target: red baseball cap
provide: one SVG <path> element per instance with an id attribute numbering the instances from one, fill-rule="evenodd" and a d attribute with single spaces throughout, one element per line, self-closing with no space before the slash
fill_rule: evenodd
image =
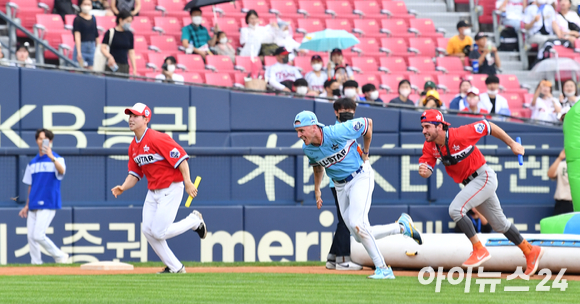
<path id="1" fill-rule="evenodd" d="M 443 114 L 438 110 L 434 109 L 430 109 L 425 111 L 424 111 L 421 116 L 421 123 L 425 122 L 430 123 L 441 123 L 449 126 L 451 124 L 444 120 Z"/>
<path id="2" fill-rule="evenodd" d="M 151 111 L 149 107 L 142 103 L 135 103 L 132 108 L 129 108 L 125 109 L 125 114 L 129 115 L 130 113 L 140 116 L 145 116 L 150 122 L 151 118 Z"/>

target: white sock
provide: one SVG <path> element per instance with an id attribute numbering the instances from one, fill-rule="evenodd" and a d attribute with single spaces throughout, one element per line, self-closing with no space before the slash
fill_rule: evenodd
<path id="1" fill-rule="evenodd" d="M 392 235 L 401 234 L 401 226 L 397 223 L 391 223 L 393 224 L 380 225 L 376 225 L 371 227 L 373 236 L 376 238 L 374 239 L 380 239 L 384 237 Z"/>

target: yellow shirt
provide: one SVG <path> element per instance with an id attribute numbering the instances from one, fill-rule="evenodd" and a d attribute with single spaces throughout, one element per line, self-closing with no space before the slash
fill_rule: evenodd
<path id="1" fill-rule="evenodd" d="M 469 36 L 465 36 L 463 40 L 460 40 L 459 35 L 455 35 L 448 41 L 447 50 L 448 55 L 463 53 L 463 49 L 467 46 L 472 46 L 473 44 L 473 39 Z"/>

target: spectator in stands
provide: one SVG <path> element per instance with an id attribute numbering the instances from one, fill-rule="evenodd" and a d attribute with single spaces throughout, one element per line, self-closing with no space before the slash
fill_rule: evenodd
<path id="1" fill-rule="evenodd" d="M 246 13 L 245 21 L 248 26 L 240 29 L 240 44 L 242 47 L 239 56 L 252 56 L 254 57 L 259 55 L 264 56 L 268 56 L 272 54 L 278 46 L 274 42 L 275 36 L 271 26 L 260 26 L 258 14 L 255 10 L 251 10 Z"/>
<path id="2" fill-rule="evenodd" d="M 579 99 L 577 85 L 572 79 L 567 79 L 563 84 L 563 94 L 561 94 L 559 100 L 563 109 L 559 112 L 557 116 L 558 120 L 563 120 L 563 117 L 569 110 Z"/>
<path id="3" fill-rule="evenodd" d="M 3 59 L 4 57 L 3 48 L 2 50 L 2 46 L 0 43 L 0 59 Z"/>
<path id="4" fill-rule="evenodd" d="M 181 38 L 182 42 L 182 46 L 186 49 L 186 54 L 190 54 L 194 53 L 202 56 L 204 60 L 207 55 L 211 55 L 209 48 L 215 46 L 217 37 L 216 33 L 220 31 L 217 23 L 215 24 L 213 30 L 214 34 L 211 38 L 208 31 L 202 24 L 202 12 L 200 8 L 196 7 L 190 9 L 190 14 L 192 21 L 192 23 L 182 28 L 182 34 Z"/>
<path id="5" fill-rule="evenodd" d="M 161 82 L 172 83 L 183 85 L 184 83 L 184 76 L 175 73 L 177 63 L 176 58 L 172 56 L 166 57 L 162 66 L 162 73 L 156 76 L 157 82 Z"/>
<path id="6" fill-rule="evenodd" d="M 494 75 L 497 73 L 496 68 L 501 68 L 501 64 L 498 51 L 496 47 L 490 42 L 488 42 L 487 36 L 482 32 L 478 32 L 475 38 L 477 49 L 471 51 L 469 56 L 470 60 L 478 60 L 479 67 L 477 74 L 481 74 Z"/>
<path id="7" fill-rule="evenodd" d="M 108 61 L 104 71 L 118 73 L 129 74 L 129 64 L 128 57 L 131 62 L 132 70 L 132 75 L 137 75 L 134 46 L 134 36 L 131 30 L 130 30 L 133 17 L 129 11 L 120 11 L 116 18 L 116 27 L 106 32 L 103 38 L 101 46 L 101 51 Z M 111 32 L 112 32 L 113 36 L 110 46 L 108 45 Z"/>
<path id="8" fill-rule="evenodd" d="M 273 53 L 277 60 L 277 63 L 271 66 L 267 67 L 265 75 L 269 85 L 273 87 L 274 89 L 282 91 L 291 92 L 292 87 L 296 79 L 303 78 L 301 74 L 297 68 L 288 64 L 288 56 L 289 52 L 283 47 L 280 47 Z"/>
<path id="9" fill-rule="evenodd" d="M 229 41 L 225 32 L 220 31 L 214 36 L 217 36 L 217 42 L 215 46 L 214 45 L 214 50 L 217 55 L 224 55 L 230 57 L 231 60 L 234 64 L 235 62 L 236 51 L 233 47 L 229 42 Z"/>
<path id="10" fill-rule="evenodd" d="M 290 24 L 282 20 L 278 19 L 278 22 L 272 22 L 270 25 L 272 32 L 274 36 L 274 41 L 277 46 L 281 47 L 285 47 L 290 53 L 289 57 L 290 61 L 294 61 L 294 52 L 300 52 L 305 54 L 308 51 L 304 50 L 298 50 L 300 43 L 295 40 L 294 39 L 291 33 L 291 29 Z"/>
<path id="11" fill-rule="evenodd" d="M 471 87 L 467 93 L 466 99 L 467 103 L 468 106 L 462 110 L 460 111 L 464 112 L 468 112 L 470 114 L 487 114 L 489 113 L 486 109 L 482 107 L 480 103 L 479 91 L 476 87 Z M 478 117 L 486 118 L 484 117 L 486 116 L 482 115 Z M 474 115 L 470 115 L 468 116 L 475 117 L 475 115 Z"/>
<path id="12" fill-rule="evenodd" d="M 17 48 L 16 55 L 16 60 L 19 62 L 16 64 L 13 65 L 15 66 L 29 68 L 35 69 L 34 61 L 30 58 L 29 53 L 29 44 L 30 43 L 26 42 L 25 43 L 18 46 Z"/>
<path id="13" fill-rule="evenodd" d="M 520 30 L 523 17 L 523 12 L 527 6 L 527 0 L 501 0 L 496 3 L 497 9 L 505 14 L 503 21 L 502 19 L 502 24 L 513 28 L 517 30 Z"/>
<path id="14" fill-rule="evenodd" d="M 408 98 L 411 93 L 411 86 L 409 81 L 405 79 L 404 79 L 399 82 L 398 87 L 398 92 L 399 96 L 389 101 L 389 104 L 402 104 L 411 106 L 415 106 L 415 102 L 414 102 Z"/>
<path id="15" fill-rule="evenodd" d="M 106 0 L 92 0 L 92 8 L 91 15 L 98 16 L 114 16 L 114 14 L 111 9 L 109 2 Z M 82 0 L 79 1 L 82 2 Z"/>
<path id="16" fill-rule="evenodd" d="M 450 103 L 449 109 L 454 110 L 463 110 L 467 105 L 465 98 L 467 96 L 467 92 L 472 88 L 471 82 L 469 80 L 463 79 L 460 83 L 459 87 L 460 91 L 461 92 L 452 99 Z"/>
<path id="17" fill-rule="evenodd" d="M 532 113 L 531 118 L 537 120 L 553 122 L 557 121 L 557 116 L 561 110 L 561 106 L 560 102 L 556 98 L 552 96 L 552 83 L 547 80 L 542 80 L 538 85 L 531 103 Z"/>
<path id="18" fill-rule="evenodd" d="M 344 82 L 345 82 L 349 79 L 348 77 L 348 73 L 345 67 L 336 67 L 336 68 L 334 71 L 334 76 L 333 78 L 337 80 L 341 89 L 342 90 Z"/>
<path id="19" fill-rule="evenodd" d="M 141 8 L 141 0 L 109 0 L 111 1 L 111 5 L 110 6 L 115 16 L 118 16 L 120 12 L 124 10 L 130 12 L 131 16 L 136 16 L 138 15 Z"/>
<path id="20" fill-rule="evenodd" d="M 365 101 L 365 99 L 360 97 L 358 93 L 358 82 L 357 82 L 353 80 L 348 80 L 343 83 L 343 97 L 352 99 L 353 101 L 357 102 L 361 101 Z"/>
<path id="21" fill-rule="evenodd" d="M 309 88 L 309 84 L 306 79 L 302 78 L 298 79 L 294 82 L 294 90 L 293 90 L 296 94 L 304 96 L 318 96 L 319 94 L 318 92 L 312 91 Z"/>
<path id="22" fill-rule="evenodd" d="M 329 79 L 324 82 L 324 92 L 323 92 L 318 96 L 320 97 L 333 98 L 335 99 L 340 97 L 341 95 L 340 85 L 338 83 L 336 79 Z M 317 99 L 316 101 L 325 102 L 334 102 L 331 100 L 321 99 Z"/>
<path id="23" fill-rule="evenodd" d="M 473 44 L 473 40 L 471 36 L 471 26 L 466 21 L 462 20 L 457 23 L 458 34 L 449 39 L 447 47 L 447 54 L 450 56 L 460 57 L 462 59 L 469 55 Z"/>
<path id="24" fill-rule="evenodd" d="M 556 39 L 562 35 L 556 20 L 556 13 L 554 9 L 551 5 L 546 5 L 547 0 L 537 0 L 526 7 L 523 20 L 524 24 L 524 28 L 528 31 L 527 36 L 528 39 L 527 44 L 538 44 L 539 48 L 545 42 L 550 39 Z"/>
<path id="25" fill-rule="evenodd" d="M 98 42 L 99 34 L 95 17 L 90 14 L 92 7 L 92 0 L 82 0 L 80 8 L 81 8 L 81 12 L 76 16 L 73 22 L 73 35 L 75 43 L 73 55 L 73 61 L 78 62 L 80 67 L 85 67 L 92 70 L 95 51 L 96 46 Z"/>
<path id="26" fill-rule="evenodd" d="M 310 90 L 320 93 L 324 92 L 324 83 L 328 80 L 328 76 L 326 72 L 322 70 L 323 66 L 323 61 L 320 55 L 313 55 L 311 59 L 311 63 L 312 71 L 308 72 L 305 76 L 305 78 L 308 82 Z"/>
<path id="27" fill-rule="evenodd" d="M 568 171 L 565 152 L 563 149 L 559 155 L 553 163 L 548 170 L 547 175 L 551 180 L 556 180 L 557 184 L 554 196 L 555 202 L 554 215 L 557 215 L 565 213 L 574 212 L 570 186 L 568 178 Z"/>
<path id="28" fill-rule="evenodd" d="M 577 12 L 570 10 L 571 6 L 570 0 L 560 0 L 560 13 L 556 16 L 556 20 L 561 31 L 564 36 L 560 38 L 568 40 L 573 43 L 580 35 L 580 17 Z"/>
<path id="29" fill-rule="evenodd" d="M 331 55 L 331 61 L 328 62 L 327 69 L 330 73 L 329 77 L 334 77 L 334 72 L 336 68 L 341 67 L 345 68 L 346 71 L 349 79 L 353 80 L 354 78 L 353 70 L 352 69 L 344 60 L 343 54 L 341 49 L 336 48 L 332 50 Z"/>
<path id="30" fill-rule="evenodd" d="M 424 104 L 426 97 L 427 93 L 432 90 L 437 90 L 437 85 L 432 81 L 426 81 L 424 85 L 424 89 L 420 94 L 421 97 L 419 101 L 418 99 L 418 103 L 417 106 L 420 106 Z"/>
<path id="31" fill-rule="evenodd" d="M 379 96 L 379 91 L 377 90 L 375 85 L 370 83 L 362 86 L 362 93 L 364 94 L 366 101 L 373 102 L 378 102 L 383 103 L 383 101 Z"/>
<path id="32" fill-rule="evenodd" d="M 442 107 L 442 104 L 439 93 L 435 90 L 428 90 L 426 94 L 425 99 L 422 104 L 421 106 L 425 107 L 426 108 L 436 108 L 438 109 Z"/>
<path id="33" fill-rule="evenodd" d="M 499 79 L 496 75 L 491 75 L 486 78 L 485 83 L 487 88 L 487 92 L 480 94 L 480 101 L 483 108 L 489 113 L 496 114 L 494 113 L 503 114 L 509 114 L 510 112 L 507 100 L 503 96 L 499 95 Z"/>

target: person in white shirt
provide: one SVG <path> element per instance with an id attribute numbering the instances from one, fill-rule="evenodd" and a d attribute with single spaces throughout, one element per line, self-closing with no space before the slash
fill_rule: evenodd
<path id="1" fill-rule="evenodd" d="M 571 4 L 570 0 L 560 0 L 560 11 L 556 18 L 561 31 L 564 36 L 563 38 L 568 40 L 573 43 L 580 35 L 579 31 L 580 29 L 580 17 L 577 12 L 571 11 Z"/>
<path id="2" fill-rule="evenodd" d="M 557 116 L 561 110 L 561 105 L 559 101 L 552 96 L 552 83 L 547 80 L 542 80 L 538 85 L 531 103 L 532 113 L 531 118 L 536 120 L 553 122 L 557 120 Z"/>
<path id="3" fill-rule="evenodd" d="M 539 48 L 545 42 L 550 39 L 556 39 L 562 36 L 561 32 L 556 20 L 556 16 L 557 14 L 553 7 L 548 2 L 549 0 L 537 0 L 526 7 L 523 20 L 525 28 L 528 32 L 527 36 L 528 40 L 527 44 L 538 44 Z"/>
<path id="4" fill-rule="evenodd" d="M 509 115 L 511 112 L 507 100 L 503 96 L 499 95 L 499 79 L 496 75 L 491 75 L 486 78 L 485 83 L 487 87 L 487 92 L 480 94 L 480 103 L 483 108 L 489 113 L 494 114 L 505 114 Z"/>
<path id="5" fill-rule="evenodd" d="M 29 44 L 30 43 L 26 42 L 23 44 L 18 46 L 17 48 L 16 55 L 16 60 L 19 62 L 11 64 L 13 66 L 29 68 L 35 69 L 34 61 L 30 58 L 29 53 Z"/>
<path id="6" fill-rule="evenodd" d="M 313 55 L 311 59 L 311 66 L 313 70 L 309 72 L 305 75 L 305 79 L 308 81 L 309 89 L 316 92 L 320 93 L 324 92 L 324 83 L 328 80 L 328 76 L 326 72 L 322 70 L 323 65 L 323 61 L 320 55 Z"/>
<path id="7" fill-rule="evenodd" d="M 328 73 L 331 78 L 335 76 L 334 72 L 340 67 L 343 67 L 347 73 L 348 79 L 354 80 L 354 74 L 352 69 L 345 61 L 341 49 L 336 48 L 332 50 L 331 55 L 331 59 L 328 63 L 327 68 Z"/>
<path id="8" fill-rule="evenodd" d="M 562 91 L 563 89 L 563 94 L 561 94 L 559 100 L 561 104 L 562 108 L 560 112 L 559 112 L 557 116 L 558 120 L 562 121 L 565 114 L 572 108 L 579 98 L 576 83 L 571 79 L 567 79 L 569 80 L 564 81 Z"/>
<path id="9" fill-rule="evenodd" d="M 171 56 L 166 57 L 162 66 L 162 73 L 155 76 L 157 82 L 162 82 L 173 83 L 181 85 L 185 84 L 184 83 L 184 76 L 175 73 L 176 67 L 176 58 Z"/>
<path id="10" fill-rule="evenodd" d="M 277 60 L 277 63 L 273 65 L 266 68 L 266 72 L 265 76 L 267 81 L 270 86 L 277 90 L 283 91 L 290 92 L 294 82 L 296 79 L 303 78 L 302 75 L 297 68 L 288 64 L 288 56 L 289 52 L 283 47 L 280 47 L 273 53 Z"/>
<path id="11" fill-rule="evenodd" d="M 245 20 L 248 27 L 241 28 L 240 33 L 240 45 L 242 45 L 242 49 L 240 52 L 239 56 L 250 56 L 254 57 L 259 55 L 263 43 L 264 44 L 270 44 L 274 43 L 275 39 L 274 31 L 270 25 L 264 26 L 259 26 L 259 18 L 257 12 L 254 10 L 250 10 L 246 15 Z"/>
<path id="12" fill-rule="evenodd" d="M 518 31 L 521 27 L 521 23 L 524 15 L 523 12 L 527 6 L 527 0 L 501 0 L 496 2 L 496 8 L 504 13 L 505 17 L 502 22 L 503 25 L 512 27 Z"/>
<path id="13" fill-rule="evenodd" d="M 557 183 L 556 188 L 554 195 L 555 202 L 554 215 L 557 215 L 565 213 L 574 212 L 573 207 L 571 192 L 568 176 L 568 171 L 565 152 L 563 149 L 557 158 L 550 167 L 547 173 L 548 177 L 553 180 L 556 180 Z"/>

